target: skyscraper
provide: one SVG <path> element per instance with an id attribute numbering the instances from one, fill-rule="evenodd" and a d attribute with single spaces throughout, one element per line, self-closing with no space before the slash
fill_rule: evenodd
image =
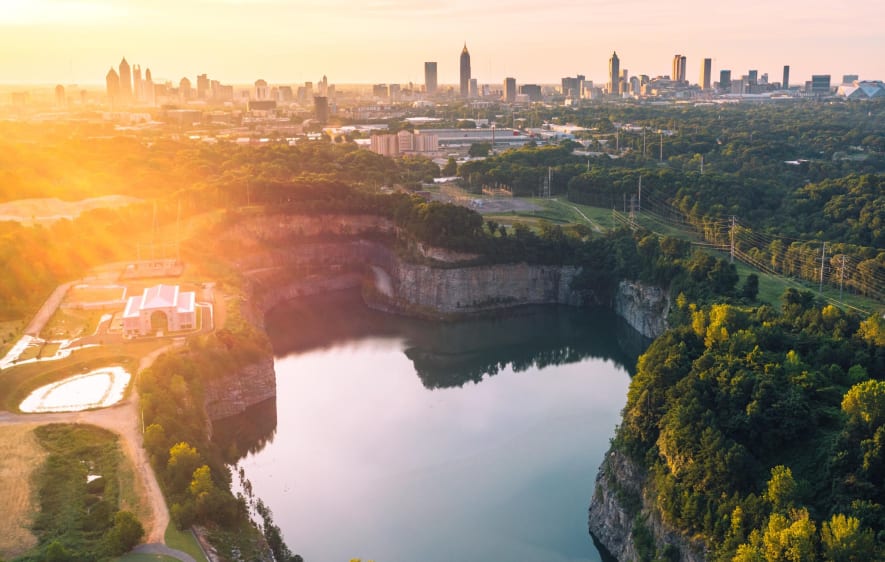
<path id="1" fill-rule="evenodd" d="M 786 90 L 789 89 L 789 82 L 790 66 L 786 64 L 783 68 L 782 89 Z"/>
<path id="2" fill-rule="evenodd" d="M 130 103 L 132 98 L 132 81 L 130 67 L 124 56 L 119 66 L 119 84 L 121 101 L 126 104 Z"/>
<path id="3" fill-rule="evenodd" d="M 460 56 L 460 94 L 463 99 L 469 97 L 469 93 L 471 74 L 470 54 L 469 53 L 465 43 Z"/>
<path id="4" fill-rule="evenodd" d="M 720 72 L 719 89 L 725 92 L 730 92 L 732 86 L 731 75 L 731 70 L 721 70 Z"/>
<path id="5" fill-rule="evenodd" d="M 710 58 L 703 59 L 700 79 L 699 82 L 703 90 L 711 90 L 711 83 L 712 61 Z"/>
<path id="6" fill-rule="evenodd" d="M 120 81 L 117 73 L 112 66 L 106 76 L 106 88 L 109 104 L 112 109 L 118 107 L 120 95 Z"/>
<path id="7" fill-rule="evenodd" d="M 314 102 L 315 118 L 319 123 L 324 124 L 328 121 L 329 111 L 328 98 L 323 96 L 314 96 Z"/>
<path id="8" fill-rule="evenodd" d="M 133 65 L 132 69 L 133 83 L 133 96 L 136 101 L 143 101 L 143 86 L 141 69 L 140 65 Z"/>
<path id="9" fill-rule="evenodd" d="M 437 62 L 424 62 L 425 86 L 425 90 L 428 95 L 431 95 L 435 93 L 437 89 Z"/>
<path id="10" fill-rule="evenodd" d="M 511 103 L 515 101 L 516 95 L 516 82 L 515 78 L 507 77 L 504 81 L 503 85 L 504 95 L 504 101 Z"/>
<path id="11" fill-rule="evenodd" d="M 620 95 L 620 74 L 619 59 L 615 51 L 609 60 L 609 93 L 615 95 Z"/>
<path id="12" fill-rule="evenodd" d="M 673 58 L 672 69 L 672 73 L 671 80 L 682 83 L 686 81 L 686 57 L 677 53 Z"/>

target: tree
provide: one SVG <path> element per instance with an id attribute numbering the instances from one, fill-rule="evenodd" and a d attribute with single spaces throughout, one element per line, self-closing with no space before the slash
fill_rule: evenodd
<path id="1" fill-rule="evenodd" d="M 197 450 L 185 442 L 179 442 L 170 449 L 169 459 L 167 465 L 167 470 L 170 486 L 177 492 L 183 491 L 189 483 L 194 472 L 203 462 Z"/>
<path id="2" fill-rule="evenodd" d="M 446 164 L 443 168 L 441 173 L 443 177 L 451 177 L 456 176 L 458 172 L 458 168 L 457 163 L 453 157 L 449 157 L 449 158 Z"/>
<path id="3" fill-rule="evenodd" d="M 873 430 L 885 423 L 885 381 L 868 380 L 855 385 L 845 394 L 841 405 L 842 409 L 849 417 L 849 423 L 856 426 L 865 426 Z"/>
<path id="4" fill-rule="evenodd" d="M 782 465 L 778 465 L 771 469 L 771 477 L 768 482 L 764 498 L 771 503 L 773 511 L 778 512 L 782 512 L 793 505 L 796 493 L 796 483 L 793 477 L 791 469 Z"/>
<path id="5" fill-rule="evenodd" d="M 767 527 L 763 536 L 763 551 L 768 562 L 814 562 L 816 558 L 816 526 L 810 518 L 807 510 L 794 510 L 787 516 L 776 513 L 772 514 Z"/>
<path id="6" fill-rule="evenodd" d="M 846 516 L 842 514 L 834 514 L 830 520 L 823 523 L 821 530 L 823 553 L 826 560 L 834 562 L 861 562 L 875 559 L 875 542 L 872 530 L 860 528 L 860 521 L 856 518 Z"/>
<path id="7" fill-rule="evenodd" d="M 135 515 L 128 511 L 118 511 L 114 518 L 114 525 L 105 536 L 103 540 L 106 551 L 112 555 L 118 556 L 127 552 L 137 545 L 144 535 L 144 528 L 135 516 Z"/>
<path id="8" fill-rule="evenodd" d="M 157 423 L 152 423 L 145 430 L 143 438 L 145 449 L 153 456 L 160 456 L 166 449 L 168 445 L 165 429 L 163 426 Z"/>
<path id="9" fill-rule="evenodd" d="M 741 291 L 741 296 L 753 302 L 757 298 L 759 289 L 759 277 L 754 273 L 747 275 Z"/>
<path id="10" fill-rule="evenodd" d="M 491 144 L 486 142 L 480 143 L 472 143 L 467 154 L 471 157 L 487 157 L 491 149 Z"/>

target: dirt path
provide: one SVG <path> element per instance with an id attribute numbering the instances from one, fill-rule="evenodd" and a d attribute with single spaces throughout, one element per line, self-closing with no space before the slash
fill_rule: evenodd
<path id="1" fill-rule="evenodd" d="M 585 215 L 579 208 L 573 205 L 567 205 L 570 207 L 583 217 L 592 227 L 596 232 L 602 233 L 603 231 L 599 224 Z"/>
<path id="2" fill-rule="evenodd" d="M 142 418 L 138 409 L 139 399 L 135 378 L 133 380 L 130 394 L 125 400 L 111 407 L 92 411 L 36 414 L 16 414 L 8 412 L 0 412 L 0 424 L 82 423 L 95 425 L 112 431 L 120 435 L 122 449 L 134 468 L 137 493 L 145 505 L 149 506 L 151 514 L 150 518 L 144 522 L 145 530 L 144 542 L 163 544 L 165 531 L 169 523 L 169 514 L 160 486 L 150 465 L 143 445 L 142 432 Z M 138 366 L 138 372 L 148 368 L 159 355 L 182 345 L 184 341 L 176 341 L 143 357 Z"/>

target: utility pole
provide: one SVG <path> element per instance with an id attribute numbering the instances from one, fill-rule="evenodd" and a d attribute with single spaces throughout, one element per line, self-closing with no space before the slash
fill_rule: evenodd
<path id="1" fill-rule="evenodd" d="M 641 173 L 639 177 L 638 194 L 638 199 L 637 214 L 641 212 L 641 188 L 642 186 L 641 181 L 642 177 Z"/>
<path id="2" fill-rule="evenodd" d="M 824 241 L 822 245 L 821 267 L 820 272 L 820 276 L 819 293 L 822 293 L 822 288 L 824 276 L 825 256 L 826 244 Z"/>
<path id="3" fill-rule="evenodd" d="M 842 298 L 843 284 L 845 268 L 845 254 L 843 253 L 841 257 L 840 280 L 840 290 L 839 299 L 841 302 Z"/>
<path id="4" fill-rule="evenodd" d="M 704 155 L 701 155 L 700 172 L 701 175 L 703 175 L 704 171 Z"/>
<path id="5" fill-rule="evenodd" d="M 647 129 L 643 128 L 643 148 L 642 150 L 643 160 L 646 156 L 646 130 Z"/>
<path id="6" fill-rule="evenodd" d="M 663 157 L 663 131 L 661 131 L 660 138 L 660 154 L 659 158 L 662 163 Z"/>
<path id="7" fill-rule="evenodd" d="M 730 239 L 730 263 L 734 263 L 735 251 L 735 217 L 733 214 L 731 218 Z"/>

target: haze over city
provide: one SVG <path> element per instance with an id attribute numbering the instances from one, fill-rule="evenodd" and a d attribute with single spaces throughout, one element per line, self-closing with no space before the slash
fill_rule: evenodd
<path id="1" fill-rule="evenodd" d="M 1 0 L 0 19 L 0 83 L 61 83 L 100 84 L 109 65 L 121 55 L 150 66 L 158 79 L 174 80 L 204 72 L 231 83 L 249 83 L 260 77 L 272 82 L 308 81 L 325 74 L 338 83 L 423 82 L 423 61 L 439 61 L 439 83 L 458 83 L 458 55 L 465 40 L 473 58 L 473 75 L 481 81 L 498 83 L 504 76 L 514 76 L 521 82 L 556 83 L 561 77 L 581 73 L 596 81 L 606 80 L 608 57 L 616 49 L 623 69 L 651 75 L 668 74 L 673 52 L 688 56 L 688 77 L 695 82 L 703 58 L 713 58 L 713 74 L 726 67 L 739 74 L 750 68 L 775 75 L 788 63 L 796 80 L 807 80 L 813 74 L 856 74 L 865 80 L 885 77 L 885 59 L 873 54 L 885 52 L 881 23 L 885 21 L 885 5 L 877 2 L 842 3 L 811 1 L 712 3 L 696 0 L 662 3 L 645 0 L 554 0 L 546 3 L 485 1 L 387 0 L 364 2 L 333 0 L 319 4 L 295 0 L 128 0 Z"/>

